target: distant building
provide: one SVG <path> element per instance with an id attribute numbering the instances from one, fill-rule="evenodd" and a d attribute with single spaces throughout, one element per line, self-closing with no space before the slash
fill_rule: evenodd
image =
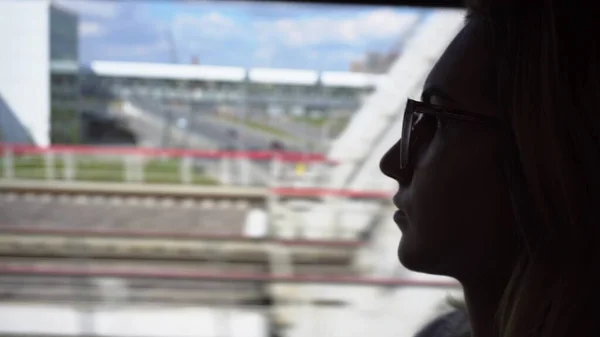
<path id="1" fill-rule="evenodd" d="M 248 114 L 280 115 L 293 114 L 300 116 L 308 116 L 326 114 L 331 111 L 353 113 L 360 105 L 364 96 L 372 91 L 379 77 L 376 75 L 345 72 L 326 71 L 322 72 L 308 70 L 228 67 L 219 66 L 97 61 L 90 64 L 86 69 L 82 69 L 84 99 L 93 96 L 106 95 L 120 99 L 142 100 L 146 102 L 161 102 L 176 106 L 178 101 L 193 105 L 198 112 L 218 112 L 235 114 L 242 109 Z"/>
<path id="2" fill-rule="evenodd" d="M 356 60 L 351 62 L 349 71 L 353 72 L 359 72 L 377 74 L 382 74 L 386 73 L 398 57 L 400 53 L 396 51 L 386 53 L 374 52 L 370 52 L 365 55 L 361 60 Z"/>
<path id="3" fill-rule="evenodd" d="M 365 66 L 364 62 L 356 60 L 350 63 L 350 68 L 349 66 L 351 72 L 365 72 Z"/>
<path id="4" fill-rule="evenodd" d="M 69 81 L 73 82 L 77 80 L 78 58 L 78 17 L 46 0 L 21 1 L 17 0 L 1 0 L 0 5 L 0 12 L 2 16 L 0 23 L 0 43 L 3 47 L 0 71 L 0 140 L 9 142 L 32 143 L 44 146 L 51 144 L 51 121 L 61 130 L 77 138 L 77 117 L 75 111 L 60 111 L 56 113 L 60 120 L 54 123 L 54 104 L 64 99 L 77 100 L 78 90 L 56 92 L 52 90 L 51 83 Z M 55 78 L 51 73 L 51 69 L 66 76 Z"/>
<path id="5" fill-rule="evenodd" d="M 51 73 L 50 91 L 51 95 L 50 138 L 51 143 L 79 143 L 81 136 L 81 112 L 78 103 L 80 97 L 79 82 L 78 50 L 79 46 L 78 35 L 78 19 L 76 15 L 53 4 L 50 8 L 50 37 Z"/>
<path id="6" fill-rule="evenodd" d="M 216 112 L 223 111 L 246 116 L 268 116 L 286 115 L 305 116 L 350 115 L 360 106 L 363 98 L 373 90 L 379 75 L 352 72 L 230 67 L 200 65 L 197 57 L 193 57 L 190 64 L 168 64 L 125 62 L 96 62 L 83 66 L 78 63 L 78 17 L 48 0 L 0 0 L 0 45 L 4 46 L 0 66 L 0 141 L 37 144 L 41 145 L 79 143 L 89 140 L 89 126 L 100 120 L 105 121 L 109 117 L 110 105 L 113 101 L 135 100 L 156 106 L 165 106 L 159 113 L 169 114 L 188 109 L 194 113 Z M 369 70 L 382 62 L 372 55 L 365 64 Z M 27 35 L 27 39 L 14 37 Z"/>

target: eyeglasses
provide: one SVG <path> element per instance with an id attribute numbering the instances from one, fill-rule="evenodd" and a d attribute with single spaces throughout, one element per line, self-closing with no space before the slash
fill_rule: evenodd
<path id="1" fill-rule="evenodd" d="M 410 159 L 411 148 L 414 144 L 412 137 L 413 132 L 420 122 L 427 116 L 431 116 L 437 118 L 444 118 L 467 122 L 475 123 L 492 126 L 504 126 L 505 124 L 503 120 L 485 115 L 477 114 L 462 110 L 456 109 L 452 109 L 408 99 L 406 105 L 403 119 L 402 132 L 400 143 L 400 166 L 402 170 L 410 166 Z"/>

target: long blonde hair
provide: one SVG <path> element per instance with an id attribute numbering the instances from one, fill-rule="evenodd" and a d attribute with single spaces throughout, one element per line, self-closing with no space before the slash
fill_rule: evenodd
<path id="1" fill-rule="evenodd" d="M 495 83 L 497 104 L 511 121 L 514 145 L 506 161 L 521 251 L 498 311 L 497 320 L 501 337 L 557 337 L 597 335 L 600 329 L 591 315 L 600 296 L 595 269 L 600 261 L 600 246 L 597 204 L 600 200 L 600 114 L 598 107 L 600 90 L 600 42 L 600 14 L 595 4 L 587 6 L 583 1 L 555 0 L 474 0 L 469 3 L 471 20 L 482 20 L 493 45 L 497 78 Z"/>

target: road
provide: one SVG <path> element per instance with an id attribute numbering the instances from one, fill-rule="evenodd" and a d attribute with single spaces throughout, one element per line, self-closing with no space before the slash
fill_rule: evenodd
<path id="1" fill-rule="evenodd" d="M 185 143 L 185 147 L 191 147 L 203 149 L 214 149 L 218 148 L 218 144 L 213 141 L 210 137 L 199 134 L 189 134 L 183 130 L 172 127 L 168 130 L 165 126 L 164 120 L 159 116 L 154 114 L 146 113 L 146 110 L 140 111 L 131 109 L 110 110 L 109 115 L 116 117 L 124 121 L 128 127 L 136 136 L 140 145 L 151 147 L 157 147 L 163 145 L 163 138 L 167 132 L 171 141 L 181 146 Z"/>
<path id="2" fill-rule="evenodd" d="M 209 140 L 219 148 L 227 148 L 231 149 L 236 148 L 242 150 L 267 150 L 271 149 L 273 141 L 278 141 L 284 144 L 286 149 L 292 151 L 302 151 L 303 147 L 297 143 L 297 141 L 274 135 L 267 134 L 244 125 L 223 120 L 218 118 L 214 115 L 196 113 L 192 115 L 190 109 L 186 107 L 165 107 L 161 104 L 156 102 L 150 102 L 146 100 L 143 102 L 134 100 L 134 104 L 140 108 L 146 113 L 165 122 L 169 117 L 174 125 L 178 120 L 182 119 L 186 120 L 185 129 L 192 135 L 196 135 Z M 165 116 L 168 110 L 170 117 Z M 231 136 L 234 131 L 237 136 Z"/>
<path id="3" fill-rule="evenodd" d="M 265 118 L 255 117 L 250 119 L 257 123 L 271 126 L 281 130 L 286 133 L 307 143 L 316 143 L 318 146 L 323 140 L 323 134 L 321 129 L 316 127 L 311 126 L 306 124 L 293 121 L 286 117 L 282 117 L 275 120 L 277 121 L 270 121 Z"/>
<path id="4" fill-rule="evenodd" d="M 203 116 L 197 115 L 190 118 L 188 109 L 179 109 L 171 110 L 171 118 L 174 124 L 182 117 L 186 122 L 185 128 L 180 128 L 174 125 L 169 128 L 165 127 L 166 119 L 160 109 L 148 103 L 135 102 L 132 109 L 128 109 L 119 115 L 126 120 L 128 125 L 141 139 L 142 145 L 154 147 L 171 147 L 205 149 L 244 150 L 270 150 L 272 140 L 262 134 L 244 127 L 220 120 L 213 116 Z M 248 180 L 241 183 L 253 185 L 263 185 L 270 180 L 269 163 L 250 162 L 248 166 L 249 170 Z M 232 179 L 236 177 L 243 177 L 240 166 L 231 164 L 228 176 Z M 301 151 L 299 147 L 294 144 L 286 144 L 286 150 Z M 212 172 L 211 177 L 219 179 L 222 175 L 217 172 Z M 232 135 L 232 129 L 239 136 L 236 140 Z"/>

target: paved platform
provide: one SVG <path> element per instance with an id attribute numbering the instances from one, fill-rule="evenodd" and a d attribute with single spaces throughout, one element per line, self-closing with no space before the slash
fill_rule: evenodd
<path id="1" fill-rule="evenodd" d="M 20 192 L 53 193 L 109 194 L 147 196 L 192 197 L 233 198 L 256 199 L 263 199 L 267 197 L 268 189 L 263 187 L 221 186 L 182 185 L 174 184 L 153 184 L 100 182 L 62 181 L 4 179 L 0 179 L 0 192 Z"/>

